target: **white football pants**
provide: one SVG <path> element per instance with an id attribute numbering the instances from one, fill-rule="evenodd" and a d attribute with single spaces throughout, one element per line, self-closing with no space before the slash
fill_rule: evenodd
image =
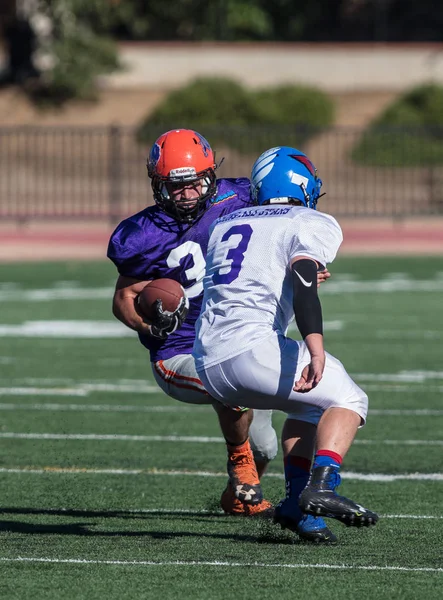
<path id="1" fill-rule="evenodd" d="M 211 395 L 225 404 L 246 406 L 255 409 L 276 409 L 287 413 L 289 417 L 317 424 L 322 412 L 331 407 L 347 408 L 359 414 L 363 425 L 367 417 L 368 400 L 367 395 L 349 376 L 341 362 L 326 352 L 326 362 L 323 377 L 319 384 L 311 392 L 302 393 L 293 391 L 294 383 L 299 379 L 303 368 L 310 363 L 310 354 L 304 342 L 298 342 L 274 332 L 259 345 L 239 355 L 199 372 L 198 375 Z"/>

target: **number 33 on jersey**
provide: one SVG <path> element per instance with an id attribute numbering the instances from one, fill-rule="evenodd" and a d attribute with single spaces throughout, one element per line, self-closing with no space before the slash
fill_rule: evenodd
<path id="1" fill-rule="evenodd" d="M 208 208 L 201 217 L 191 224 L 178 223 L 173 217 L 165 213 L 157 206 L 151 206 L 123 221 L 112 234 L 108 249 L 108 256 L 117 267 L 120 275 L 144 281 L 163 278 L 171 278 L 179 282 L 185 290 L 190 303 L 188 315 L 181 328 L 176 331 L 163 341 L 147 336 L 140 335 L 140 340 L 144 346 L 150 350 L 151 361 L 165 360 L 178 354 L 191 353 L 195 335 L 195 323 L 200 313 L 203 294 L 203 279 L 205 272 L 207 247 L 209 238 L 209 229 L 215 220 L 236 210 L 251 207 L 250 182 L 245 178 L 238 179 L 221 179 L 217 181 L 217 195 L 211 200 Z M 247 234 L 241 229 L 231 233 L 226 248 L 226 268 L 220 271 L 220 276 L 223 280 L 235 278 L 241 267 L 241 261 L 248 244 Z"/>

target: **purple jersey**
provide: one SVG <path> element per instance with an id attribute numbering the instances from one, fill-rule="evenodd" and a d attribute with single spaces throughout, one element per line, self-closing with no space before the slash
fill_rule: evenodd
<path id="1" fill-rule="evenodd" d="M 178 354 L 192 353 L 195 334 L 195 323 L 200 313 L 203 295 L 203 285 L 202 281 L 205 271 L 207 249 L 210 225 L 218 218 L 251 204 L 250 195 L 250 181 L 246 177 L 237 179 L 218 179 L 217 184 L 217 193 L 209 202 L 209 207 L 200 219 L 194 224 L 183 224 L 178 222 L 155 205 L 151 206 L 121 222 L 112 235 L 109 243 L 107 256 L 113 261 L 121 275 L 141 280 L 150 280 L 162 278 L 170 278 L 179 282 L 185 289 L 190 302 L 189 313 L 181 328 L 162 341 L 152 337 L 139 334 L 140 341 L 150 352 L 151 362 L 166 359 Z"/>

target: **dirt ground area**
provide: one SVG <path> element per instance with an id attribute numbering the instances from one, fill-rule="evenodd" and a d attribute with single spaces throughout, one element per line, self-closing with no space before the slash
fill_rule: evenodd
<path id="1" fill-rule="evenodd" d="M 113 226 L 103 223 L 62 221 L 37 223 L 21 226 L 13 223 L 0 225 L 0 262 L 79 260 L 105 260 L 107 245 Z M 339 253 L 345 255 L 443 255 L 443 219 L 416 219 L 397 222 L 385 219 L 344 219 L 340 220 L 344 235 L 344 241 Z"/>

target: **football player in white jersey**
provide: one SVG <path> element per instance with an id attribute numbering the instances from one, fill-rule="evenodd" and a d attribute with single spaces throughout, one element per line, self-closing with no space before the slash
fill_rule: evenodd
<path id="1" fill-rule="evenodd" d="M 202 312 L 197 323 L 194 356 L 199 377 L 211 395 L 226 404 L 238 404 L 257 409 L 276 409 L 288 413 L 282 436 L 287 496 L 276 508 L 275 521 L 297 532 L 306 521 L 317 517 L 319 540 L 330 534 L 321 516 L 337 519 L 347 525 L 362 526 L 375 524 L 379 516 L 349 499 L 337 494 L 336 489 L 340 482 L 340 465 L 358 430 L 366 421 L 368 397 L 349 376 L 340 361 L 324 351 L 322 312 L 316 284 L 317 272 L 333 261 L 342 241 L 341 228 L 333 217 L 315 210 L 322 183 L 315 168 L 307 156 L 295 148 L 277 146 L 262 154 L 254 165 L 252 173 L 252 190 L 257 206 L 238 210 L 216 220 L 213 225 L 208 248 Z M 293 316 L 304 341 L 294 341 L 285 335 Z M 313 428 L 317 427 L 316 446 L 314 450 L 309 424 Z"/>

